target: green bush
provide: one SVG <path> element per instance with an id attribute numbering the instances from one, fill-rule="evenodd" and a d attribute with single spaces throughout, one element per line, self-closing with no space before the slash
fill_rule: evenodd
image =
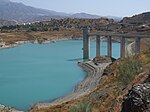
<path id="1" fill-rule="evenodd" d="M 77 105 L 71 108 L 70 112 L 92 112 L 92 109 L 90 103 L 84 102 L 85 103 L 80 103 Z"/>
<path id="2" fill-rule="evenodd" d="M 29 29 L 32 31 L 37 31 L 38 30 L 36 26 L 33 26 Z"/>
<path id="3" fill-rule="evenodd" d="M 47 27 L 43 27 L 42 26 L 41 31 L 48 31 L 48 28 Z"/>
<path id="4" fill-rule="evenodd" d="M 117 82 L 119 87 L 121 87 L 121 89 L 125 88 L 127 84 L 128 85 L 135 77 L 135 75 L 140 74 L 138 73 L 142 72 L 142 64 L 138 57 L 136 56 L 132 56 L 134 57 L 129 57 L 124 61 L 120 62 L 117 66 Z"/>

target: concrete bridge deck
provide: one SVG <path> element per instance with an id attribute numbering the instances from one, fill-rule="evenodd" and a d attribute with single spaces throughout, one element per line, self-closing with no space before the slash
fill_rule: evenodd
<path id="1" fill-rule="evenodd" d="M 89 59 L 90 57 L 90 37 L 95 36 L 96 38 L 96 56 L 100 56 L 100 37 L 102 36 L 107 38 L 108 51 L 107 52 L 109 57 L 112 57 L 112 37 L 116 37 L 120 38 L 120 46 L 121 44 L 120 50 L 121 58 L 125 57 L 125 48 L 126 40 L 124 39 L 129 38 L 135 38 L 135 49 L 136 53 L 140 53 L 141 39 L 144 38 L 149 38 L 150 40 L 150 35 L 146 35 L 132 34 L 108 34 L 94 33 L 90 33 L 88 28 L 84 28 L 83 31 L 83 59 Z"/>

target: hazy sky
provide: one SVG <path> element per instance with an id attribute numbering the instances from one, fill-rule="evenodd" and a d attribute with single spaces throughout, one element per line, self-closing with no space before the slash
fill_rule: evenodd
<path id="1" fill-rule="evenodd" d="M 150 0 L 12 0 L 10 1 L 20 2 L 24 3 L 24 4 L 40 8 L 46 9 L 53 10 L 61 12 L 71 13 L 84 12 L 92 14 L 95 14 L 103 16 L 109 16 L 107 15 L 116 16 L 122 16 L 120 17 L 126 16 L 130 16 L 141 13 L 142 12 L 150 11 Z"/>

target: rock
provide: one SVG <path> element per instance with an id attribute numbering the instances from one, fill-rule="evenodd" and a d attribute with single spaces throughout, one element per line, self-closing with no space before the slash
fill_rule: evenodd
<path id="1" fill-rule="evenodd" d="M 113 62 L 117 59 L 115 59 L 111 57 L 103 56 L 99 56 L 95 58 L 94 57 L 93 62 L 96 64 L 94 65 L 98 65 L 102 63 L 108 63 Z"/>
<path id="2" fill-rule="evenodd" d="M 150 112 L 150 82 L 149 80 L 143 84 L 140 84 L 136 86 L 132 87 L 131 91 L 130 89 L 128 94 L 124 99 L 124 103 L 123 101 L 122 107 L 123 107 L 121 112 Z"/>
<path id="3" fill-rule="evenodd" d="M 36 38 L 36 39 L 31 41 L 32 43 L 37 44 L 47 44 L 51 43 L 51 41 L 49 39 L 45 38 Z M 52 42 L 52 43 L 53 43 L 54 42 Z"/>
<path id="4" fill-rule="evenodd" d="M 0 112 L 22 112 L 24 111 L 19 111 L 11 107 L 8 107 L 0 104 Z"/>

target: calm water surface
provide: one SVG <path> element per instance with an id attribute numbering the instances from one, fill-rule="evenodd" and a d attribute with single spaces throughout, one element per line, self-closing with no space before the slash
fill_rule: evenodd
<path id="1" fill-rule="evenodd" d="M 62 41 L 51 44 L 39 45 L 41 44 L 28 44 L 22 45 L 18 47 L 9 49 L 1 49 L 0 52 L 0 103 L 9 106 L 14 107 L 21 110 L 25 110 L 29 109 L 32 104 L 42 101 L 49 101 L 67 94 L 71 91 L 73 91 L 74 86 L 79 82 L 85 78 L 86 74 L 77 64 L 77 61 L 82 59 L 82 40 L 70 40 L 68 41 Z M 113 43 L 113 56 L 117 58 L 119 57 L 119 51 L 120 45 L 117 43 Z M 101 54 L 106 55 L 107 50 L 106 45 L 107 45 L 104 41 L 101 45 Z M 91 42 L 91 57 L 95 57 L 95 42 Z"/>

